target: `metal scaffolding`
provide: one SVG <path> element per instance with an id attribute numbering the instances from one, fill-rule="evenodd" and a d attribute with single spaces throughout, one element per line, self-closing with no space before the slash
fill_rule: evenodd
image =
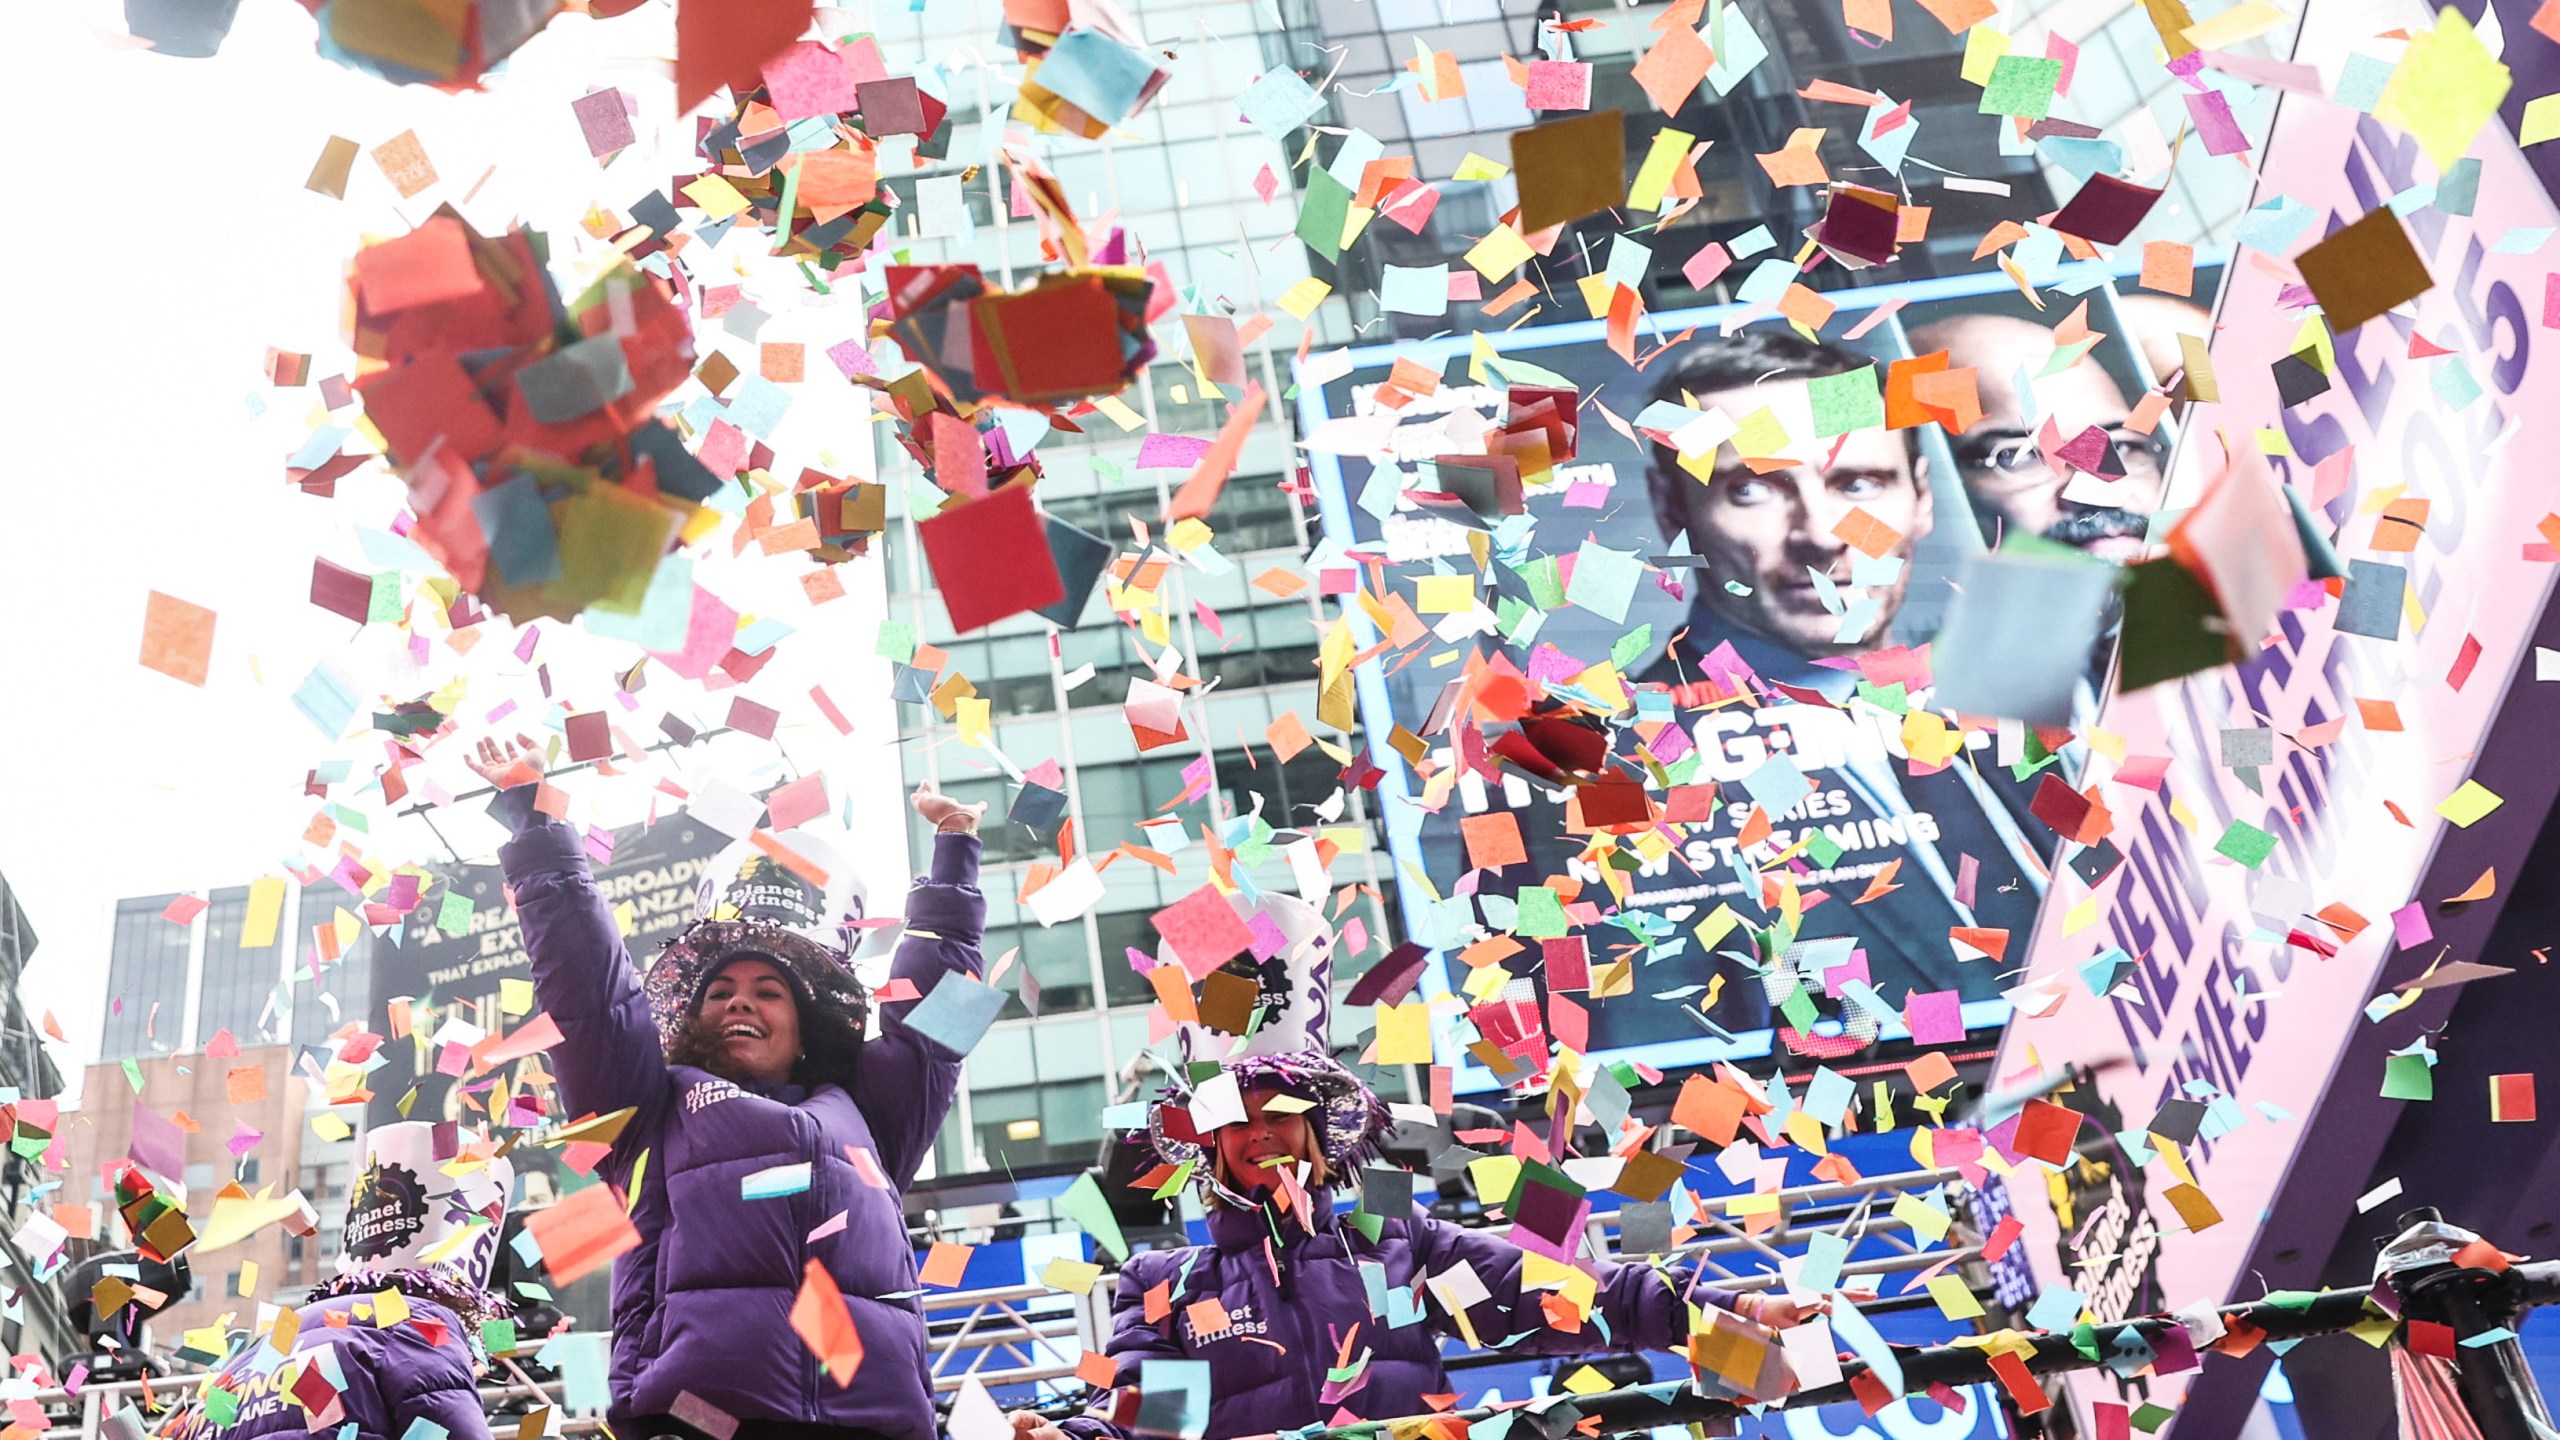
<path id="1" fill-rule="evenodd" d="M 2333 1290 L 2225 1306 L 2218 1312 L 2226 1328 L 2251 1327 L 2275 1341 L 2336 1333 L 2373 1320 L 2430 1320 L 2465 1340 L 2464 1360 L 2439 1380 L 2442 1391 L 2465 1409 L 2482 1440 L 2537 1440 L 2551 1433 L 2549 1417 L 2515 1340 L 2496 1335 L 2520 1327 L 2525 1309 L 2560 1302 L 2560 1261 L 2493 1269 L 2459 1265 L 2444 1251 L 2390 1277 L 2398 1315 L 2378 1304 L 2375 1289 Z M 935 1391 L 946 1398 L 972 1380 L 993 1388 L 1065 1379 L 1084 1351 L 1100 1349 L 1110 1329 L 1101 1285 L 1079 1297 L 1031 1285 L 925 1296 Z M 1510 1412 L 1541 1440 L 1577 1435 L 1618 1435 L 1743 1415 L 1744 1403 L 1708 1394 L 1684 1380 L 1418 1417 L 1291 1432 L 1291 1440 L 1379 1440 L 1414 1426 L 1455 1427 Z M 33 1398 L 56 1420 L 44 1440 L 139 1440 L 142 1431 L 127 1410 L 151 1395 L 164 1403 L 197 1382 L 181 1374 L 156 1380 L 85 1386 L 76 1396 L 56 1388 Z M 2092 1335 L 2029 1331 L 2016 1337 L 2027 1373 L 2047 1375 L 2097 1368 L 2130 1335 L 2154 1347 L 2184 1320 L 2154 1315 L 2095 1327 Z M 563 1383 L 531 1378 L 511 1360 L 480 1390 L 497 1440 L 515 1440 L 526 1410 L 549 1405 L 548 1435 L 584 1435 L 601 1429 L 602 1415 L 566 1412 Z M 1751 1247 L 1794 1226 L 1794 1212 L 1849 1205 L 1839 1222 L 1807 1221 L 1797 1235 L 1834 1223 L 1858 1227 L 1867 1220 L 1865 1198 L 1902 1183 L 1932 1183 L 1940 1171 L 1783 1192 L 1779 1223 L 1758 1237 L 1719 1235 L 1688 1248 L 1705 1257 Z M 1998 1382 L 1993 1346 L 1960 1342 L 1895 1351 L 1904 1392 Z M 1858 1400 L 1857 1383 L 1870 1369 L 1864 1360 L 1844 1359 L 1839 1383 L 1794 1392 L 1771 1409 L 1799 1409 Z M 2447 1233 L 2430 1211 L 2417 1213 L 2403 1241 Z M 1907 1267 L 1908 1255 L 1873 1263 L 1867 1273 Z M 544 1343 L 532 1342 L 515 1359 L 537 1364 Z M 1744 1286 L 1768 1276 L 1721 1276 Z M 1934 1252 L 1933 1264 L 1964 1251 Z"/>

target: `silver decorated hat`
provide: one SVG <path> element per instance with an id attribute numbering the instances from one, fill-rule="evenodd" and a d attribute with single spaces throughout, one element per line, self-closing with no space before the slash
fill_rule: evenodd
<path id="1" fill-rule="evenodd" d="M 1208 1143 L 1188 1121 L 1196 1087 L 1188 1079 L 1192 1067 L 1214 1061 L 1245 1092 L 1277 1090 L 1311 1102 L 1307 1115 L 1328 1165 L 1341 1177 L 1372 1157 L 1391 1120 L 1384 1102 L 1331 1054 L 1329 1031 L 1335 932 L 1315 905 L 1288 895 L 1227 896 L 1238 917 L 1257 931 L 1255 947 L 1211 973 L 1251 978 L 1259 987 L 1244 1035 L 1231 1034 L 1201 1022 L 1178 1025 L 1176 1081 L 1149 1110 L 1149 1138 L 1158 1155 L 1170 1164 L 1197 1162 L 1194 1174 L 1206 1184 L 1210 1172 Z M 1158 964 L 1179 964 L 1169 946 L 1158 946 Z"/>
<path id="2" fill-rule="evenodd" d="M 819 986 L 862 992 L 853 967 L 853 953 L 861 947 L 855 923 L 865 917 L 866 891 L 851 863 L 825 837 L 794 830 L 772 838 L 806 864 L 806 873 L 747 840 L 731 844 L 707 865 L 696 896 L 693 923 L 666 945 L 644 975 L 643 987 L 664 1046 L 672 1049 L 710 981 L 731 961 L 743 955 L 770 956 L 782 962 L 786 977 L 804 1005 Z"/>

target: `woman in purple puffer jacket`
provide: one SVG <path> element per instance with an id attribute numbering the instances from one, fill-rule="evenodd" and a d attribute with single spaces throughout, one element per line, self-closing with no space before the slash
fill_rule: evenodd
<path id="1" fill-rule="evenodd" d="M 472 766 L 504 791 L 492 808 L 516 833 L 501 855 L 542 1006 L 565 1036 L 551 1056 L 569 1115 L 633 1111 L 598 1172 L 628 1196 L 641 1243 L 614 1262 L 610 1423 L 621 1440 L 734 1432 L 734 1440 L 933 1440 L 936 1433 L 918 1283 L 901 1202 L 954 1100 L 963 1056 L 906 1024 L 907 1016 L 947 978 L 971 984 L 982 970 L 977 824 L 981 812 L 920 787 L 913 806 L 937 831 L 929 875 L 913 882 L 885 1001 L 875 1009 L 854 976 L 849 950 L 863 902 L 852 873 L 818 837 L 793 831 L 739 843 L 711 862 L 691 925 L 639 976 L 591 874 L 579 833 L 534 811 L 531 767 L 515 749 L 483 740 Z M 841 1385 L 794 1329 L 793 1311 L 813 1267 L 833 1280 L 861 1344 L 859 1364 Z"/>
<path id="2" fill-rule="evenodd" d="M 487 1289 L 512 1185 L 512 1165 L 486 1139 L 422 1121 L 374 1125 L 365 1134 L 365 1165 L 351 1193 L 336 1277 L 315 1286 L 299 1308 L 280 1311 L 270 1328 L 247 1337 L 159 1433 L 171 1440 L 290 1440 L 311 1435 L 340 1440 L 393 1440 L 440 1431 L 451 1440 L 488 1440 L 490 1433 L 476 1378 L 488 1365 L 478 1327 L 513 1314 L 507 1299 Z"/>
<path id="3" fill-rule="evenodd" d="M 1687 1287 L 1646 1265 L 1584 1264 L 1597 1286 L 1589 1314 L 1571 1331 L 1551 1323 L 1545 1292 L 1526 1282 L 1527 1252 L 1509 1241 L 1432 1218 L 1423 1211 L 1369 1222 L 1335 1211 L 1334 1193 L 1375 1150 L 1390 1117 L 1375 1094 L 1334 1059 L 1326 1042 L 1332 931 L 1314 906 L 1288 896 L 1230 899 L 1257 937 L 1254 953 L 1227 967 L 1261 986 L 1243 1045 L 1203 1025 L 1181 1026 L 1182 1075 L 1198 1060 L 1223 1058 L 1222 1070 L 1151 1107 L 1150 1136 L 1160 1157 L 1203 1191 L 1210 1244 L 1133 1256 L 1119 1270 L 1107 1353 L 1116 1363 L 1115 1390 L 1087 1413 L 1053 1425 L 1027 1410 L 1012 1416 L 1021 1440 L 1128 1440 L 1135 1431 L 1174 1432 L 1181 1413 L 1151 1414 L 1141 1390 L 1148 1361 L 1197 1360 L 1209 1363 L 1207 1440 L 1283 1432 L 1299 1427 L 1423 1414 L 1449 1389 L 1439 1349 L 1445 1336 L 1482 1348 L 1543 1356 L 1682 1347 L 1692 1304 L 1732 1311 L 1775 1327 L 1795 1323 L 1796 1307 L 1782 1299 Z"/>

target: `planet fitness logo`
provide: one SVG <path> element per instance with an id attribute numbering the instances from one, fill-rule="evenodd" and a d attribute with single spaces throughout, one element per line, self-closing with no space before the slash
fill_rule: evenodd
<path id="1" fill-rule="evenodd" d="M 377 1161 L 359 1179 L 342 1239 L 346 1254 L 358 1260 L 380 1259 L 398 1253 L 415 1240 L 424 1229 L 428 1214 L 427 1189 L 413 1169 L 395 1162 Z"/>
<path id="2" fill-rule="evenodd" d="M 742 920 L 794 929 L 812 929 L 824 923 L 824 900 L 818 889 L 799 876 L 761 855 L 750 858 L 730 883 L 722 900 Z"/>

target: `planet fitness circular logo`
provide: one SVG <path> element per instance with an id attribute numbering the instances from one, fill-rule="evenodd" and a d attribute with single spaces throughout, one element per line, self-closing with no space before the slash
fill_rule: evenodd
<path id="1" fill-rule="evenodd" d="M 381 1259 L 402 1251 L 422 1233 L 428 1217 L 428 1191 L 414 1170 L 397 1162 L 378 1161 L 366 1169 L 356 1186 L 342 1240 L 346 1255 L 359 1260 Z"/>

